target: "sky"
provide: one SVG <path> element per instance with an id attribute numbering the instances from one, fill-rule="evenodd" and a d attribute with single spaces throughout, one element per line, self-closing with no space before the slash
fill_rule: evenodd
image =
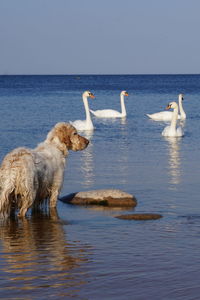
<path id="1" fill-rule="evenodd" d="M 200 74 L 200 0 L 195 0 L 0 0 L 0 74 L 136 74 Z"/>

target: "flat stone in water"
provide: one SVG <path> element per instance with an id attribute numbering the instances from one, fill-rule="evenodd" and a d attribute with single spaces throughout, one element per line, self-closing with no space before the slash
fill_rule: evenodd
<path id="1" fill-rule="evenodd" d="M 162 215 L 158 214 L 150 213 L 144 213 L 142 214 L 139 213 L 135 214 L 129 214 L 116 216 L 116 218 L 127 220 L 154 220 L 162 218 Z"/>
<path id="2" fill-rule="evenodd" d="M 137 205 L 137 201 L 135 197 L 132 195 L 123 191 L 115 189 L 101 189 L 103 190 L 98 190 L 86 191 L 70 194 L 60 199 L 63 202 L 71 204 L 80 205 L 98 205 L 114 207 L 134 207 Z"/>

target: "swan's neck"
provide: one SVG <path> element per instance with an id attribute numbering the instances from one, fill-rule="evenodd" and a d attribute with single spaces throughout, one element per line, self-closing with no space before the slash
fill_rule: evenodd
<path id="1" fill-rule="evenodd" d="M 124 95 L 122 94 L 120 95 L 121 109 L 121 113 L 124 118 L 126 115 L 126 110 L 124 100 Z"/>
<path id="2" fill-rule="evenodd" d="M 176 125 L 178 117 L 178 107 L 174 109 L 172 116 L 171 125 L 170 124 L 171 129 L 177 130 L 176 129 Z"/>
<path id="3" fill-rule="evenodd" d="M 92 123 L 90 113 L 88 102 L 88 100 L 86 96 L 83 96 L 83 101 L 85 109 L 86 115 L 86 122 L 89 123 L 87 124 Z"/>
<path id="4" fill-rule="evenodd" d="M 181 119 L 186 119 L 186 114 L 183 108 L 182 103 L 182 96 L 179 96 L 179 107 Z"/>

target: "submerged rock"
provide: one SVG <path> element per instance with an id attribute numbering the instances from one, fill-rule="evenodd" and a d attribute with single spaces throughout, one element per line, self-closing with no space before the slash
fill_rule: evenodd
<path id="1" fill-rule="evenodd" d="M 139 213 L 135 214 L 129 214 L 116 216 L 116 218 L 127 220 L 154 220 L 162 218 L 162 215 L 158 214 L 150 213 Z"/>
<path id="2" fill-rule="evenodd" d="M 66 203 L 78 205 L 98 205 L 114 207 L 134 207 L 137 205 L 137 201 L 135 197 L 132 195 L 123 191 L 115 189 L 101 189 L 103 190 L 98 190 L 86 191 L 70 194 L 60 199 L 62 201 Z"/>

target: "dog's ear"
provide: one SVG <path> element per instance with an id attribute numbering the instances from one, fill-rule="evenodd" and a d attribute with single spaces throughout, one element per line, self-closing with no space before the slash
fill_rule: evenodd
<path id="1" fill-rule="evenodd" d="M 67 125 L 68 124 L 63 124 L 63 125 L 57 128 L 56 129 L 56 135 L 59 139 L 62 144 L 65 144 L 67 149 L 71 149 L 72 145 L 72 143 L 70 139 L 70 136 L 72 132 L 72 128 Z"/>
<path id="2" fill-rule="evenodd" d="M 68 150 L 72 150 L 73 144 L 72 146 L 71 136 L 75 128 L 69 124 L 64 122 L 62 123 L 57 123 L 53 129 L 49 132 L 47 136 L 47 140 L 56 144 L 57 148 L 66 156 L 68 152 Z"/>

